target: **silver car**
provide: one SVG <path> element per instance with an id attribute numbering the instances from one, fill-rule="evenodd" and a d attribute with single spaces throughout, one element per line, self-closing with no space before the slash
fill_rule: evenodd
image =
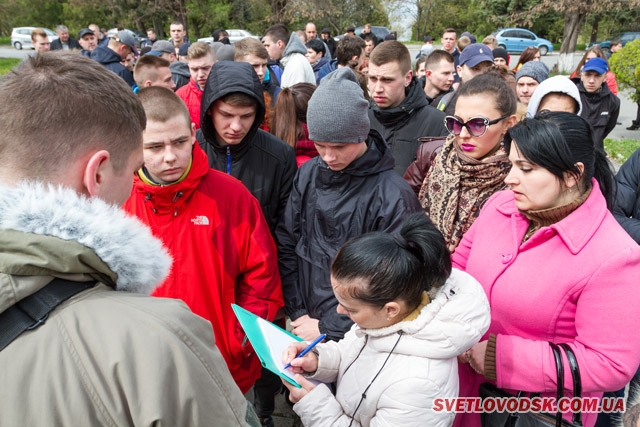
<path id="1" fill-rule="evenodd" d="M 18 28 L 13 28 L 11 38 L 11 44 L 15 49 L 20 50 L 24 48 L 34 48 L 31 42 L 31 31 L 37 28 L 41 28 L 47 33 L 50 43 L 59 38 L 54 31 L 50 29 L 46 28 L 38 27 L 16 27 Z"/>

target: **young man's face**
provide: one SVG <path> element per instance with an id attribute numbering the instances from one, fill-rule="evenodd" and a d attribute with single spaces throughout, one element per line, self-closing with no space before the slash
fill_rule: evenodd
<path id="1" fill-rule="evenodd" d="M 516 94 L 520 102 L 525 103 L 523 104 L 528 105 L 531 98 L 536 88 L 539 84 L 536 80 L 528 76 L 524 76 L 517 80 L 516 87 Z"/>
<path id="2" fill-rule="evenodd" d="M 267 59 L 261 58 L 252 54 L 243 56 L 242 58 L 235 60 L 238 62 L 246 62 L 252 65 L 253 68 L 259 78 L 262 84 L 264 77 L 266 73 L 267 65 Z"/>
<path id="3" fill-rule="evenodd" d="M 49 39 L 45 35 L 45 37 L 37 35 L 36 35 L 34 41 L 33 39 L 32 43 L 36 52 L 41 53 L 47 52 L 50 51 L 50 43 Z"/>
<path id="4" fill-rule="evenodd" d="M 356 143 L 335 143 L 314 141 L 316 149 L 323 160 L 332 171 L 342 171 L 354 161 L 363 155 L 367 148 L 366 142 Z"/>
<path id="5" fill-rule="evenodd" d="M 211 112 L 212 122 L 215 129 L 217 140 L 222 145 L 236 145 L 240 143 L 250 131 L 256 118 L 256 106 L 240 106 L 232 105 L 221 100 L 216 100 L 211 108 Z"/>
<path id="6" fill-rule="evenodd" d="M 457 36 L 455 32 L 448 32 L 443 34 L 441 41 L 444 50 L 448 52 L 452 52 L 454 49 L 456 44 L 456 40 Z"/>
<path id="7" fill-rule="evenodd" d="M 505 59 L 501 57 L 495 57 L 494 60 L 494 64 L 498 66 L 507 66 L 507 63 Z"/>
<path id="8" fill-rule="evenodd" d="M 546 110 L 549 111 L 567 112 L 577 114 L 577 104 L 575 100 L 570 96 L 564 93 L 552 92 L 544 96 L 540 102 L 538 109 L 538 112 Z"/>
<path id="9" fill-rule="evenodd" d="M 175 45 L 176 44 L 182 44 L 183 41 L 186 34 L 185 33 L 184 28 L 182 24 L 171 24 L 170 27 L 170 32 L 171 38 Z"/>
<path id="10" fill-rule="evenodd" d="M 372 40 L 368 39 L 369 40 L 365 40 L 365 52 L 368 56 L 369 55 L 375 46 Z"/>
<path id="11" fill-rule="evenodd" d="M 392 108 L 398 106 L 406 98 L 405 89 L 410 84 L 412 77 L 412 70 L 403 73 L 397 60 L 381 65 L 376 65 L 370 62 L 368 73 L 368 84 L 372 99 L 381 108 Z"/>
<path id="12" fill-rule="evenodd" d="M 147 36 L 150 41 L 155 41 L 156 39 L 156 35 L 155 31 L 151 30 L 150 30 L 148 31 L 147 32 Z"/>
<path id="13" fill-rule="evenodd" d="M 314 64 L 322 58 L 323 54 L 319 52 L 317 52 L 313 49 L 311 48 L 307 48 L 307 54 L 305 55 L 310 64 Z"/>
<path id="14" fill-rule="evenodd" d="M 284 50 L 284 45 L 282 41 L 278 40 L 273 40 L 269 35 L 263 37 L 263 44 L 267 51 L 269 56 L 273 60 L 277 60 L 282 58 L 282 54 Z"/>
<path id="15" fill-rule="evenodd" d="M 425 70 L 426 81 L 429 81 L 432 86 L 443 92 L 449 91 L 454 80 L 454 70 L 455 72 L 454 63 L 449 62 L 445 60 L 441 60 L 439 64 L 432 70 Z"/>
<path id="16" fill-rule="evenodd" d="M 78 40 L 79 43 L 83 49 L 91 52 L 96 48 L 97 44 L 97 37 L 93 34 L 85 34 L 83 37 Z"/>
<path id="17" fill-rule="evenodd" d="M 201 90 L 204 90 L 208 76 L 215 61 L 211 55 L 206 55 L 201 58 L 192 59 L 188 61 L 188 65 L 190 72 L 191 76 Z"/>
<path id="18" fill-rule="evenodd" d="M 595 71 L 587 71 L 581 73 L 581 79 L 583 86 L 587 92 L 592 93 L 599 91 L 605 79 L 606 75 L 604 74 L 600 74 Z"/>
<path id="19" fill-rule="evenodd" d="M 192 155 L 192 149 L 195 142 L 195 125 L 189 122 L 187 118 L 179 114 L 164 122 L 160 122 L 152 120 L 148 120 L 143 136 L 143 143 L 144 165 L 152 180 L 163 185 L 170 184 L 181 178 L 189 166 Z"/>

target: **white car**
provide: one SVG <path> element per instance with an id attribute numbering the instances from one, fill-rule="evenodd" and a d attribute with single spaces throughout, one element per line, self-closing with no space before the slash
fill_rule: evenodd
<path id="1" fill-rule="evenodd" d="M 229 29 L 225 31 L 229 34 L 229 39 L 232 44 L 244 38 L 249 37 L 260 39 L 260 37 L 254 35 L 248 31 L 240 29 Z M 213 43 L 213 37 L 206 37 L 204 38 L 199 38 L 198 41 L 200 42 Z"/>
<path id="2" fill-rule="evenodd" d="M 34 48 L 31 42 L 31 31 L 37 28 L 41 28 L 47 33 L 50 43 L 59 38 L 54 31 L 50 29 L 46 28 L 38 27 L 16 27 L 18 28 L 13 28 L 11 36 L 11 44 L 15 49 L 20 50 L 24 48 Z"/>

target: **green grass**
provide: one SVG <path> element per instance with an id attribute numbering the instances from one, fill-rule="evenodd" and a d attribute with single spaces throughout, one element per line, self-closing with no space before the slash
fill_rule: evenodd
<path id="1" fill-rule="evenodd" d="M 11 45 L 11 37 L 9 36 L 4 36 L 0 37 L 0 45 Z"/>
<path id="2" fill-rule="evenodd" d="M 0 58 L 0 75 L 3 75 L 7 73 L 21 61 L 21 59 L 17 58 Z"/>
<path id="3" fill-rule="evenodd" d="M 630 156 L 633 152 L 640 148 L 640 140 L 630 139 L 625 139 L 615 140 L 607 138 L 604 142 L 605 150 L 610 158 L 621 164 L 625 162 Z"/>

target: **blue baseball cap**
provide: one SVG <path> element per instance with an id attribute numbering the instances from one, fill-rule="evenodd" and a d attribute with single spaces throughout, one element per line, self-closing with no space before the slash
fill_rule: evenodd
<path id="1" fill-rule="evenodd" d="M 479 43 L 474 43 L 476 44 L 471 44 L 464 48 L 459 58 L 459 66 L 466 65 L 469 67 L 474 67 L 479 64 L 483 62 L 489 62 L 494 63 L 492 51 L 489 47 L 483 44 Z"/>
<path id="2" fill-rule="evenodd" d="M 587 61 L 583 67 L 582 72 L 590 71 L 594 71 L 600 74 L 605 74 L 608 70 L 608 64 L 606 60 L 602 58 L 598 57 Z"/>

